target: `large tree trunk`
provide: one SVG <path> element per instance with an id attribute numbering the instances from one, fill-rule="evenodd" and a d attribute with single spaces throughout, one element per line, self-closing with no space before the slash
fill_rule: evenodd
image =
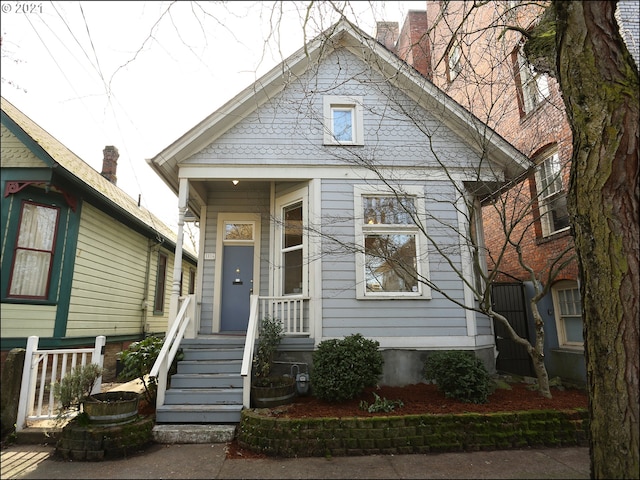
<path id="1" fill-rule="evenodd" d="M 637 478 L 639 470 L 639 304 L 640 293 L 639 254 L 640 220 L 638 71 L 620 35 L 614 16 L 616 2 L 563 2 L 555 2 L 557 18 L 557 72 L 573 133 L 573 153 L 570 188 L 570 203 L 576 248 L 580 263 L 581 287 L 583 301 L 590 419 L 591 475 L 596 478 Z"/>

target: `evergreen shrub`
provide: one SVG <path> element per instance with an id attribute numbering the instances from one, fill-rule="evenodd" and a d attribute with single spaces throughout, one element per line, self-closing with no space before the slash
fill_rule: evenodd
<path id="1" fill-rule="evenodd" d="M 446 351 L 431 353 L 425 363 L 425 379 L 434 380 L 439 390 L 443 392 L 446 397 L 456 399 L 468 403 L 486 403 L 489 395 L 492 391 L 492 385 L 490 376 L 483 363 L 471 353 L 460 351 Z"/>
<path id="2" fill-rule="evenodd" d="M 354 334 L 341 339 L 331 339 L 323 341 L 318 345 L 318 349 L 313 354 L 313 368 L 310 375 L 313 394 L 323 400 L 331 402 L 340 402 L 352 399 L 361 394 L 365 387 L 376 385 L 381 374 L 384 361 L 381 353 L 378 349 L 379 342 L 367 339 L 360 334 Z"/>

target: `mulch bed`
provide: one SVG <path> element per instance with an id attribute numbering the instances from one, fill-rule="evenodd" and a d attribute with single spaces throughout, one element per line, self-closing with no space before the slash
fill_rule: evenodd
<path id="1" fill-rule="evenodd" d="M 337 404 L 326 402 L 312 396 L 299 396 L 290 404 L 270 409 L 264 413 L 283 418 L 362 417 L 433 414 L 488 413 L 528 410 L 562 410 L 580 408 L 587 408 L 588 397 L 585 390 L 551 388 L 552 398 L 548 400 L 529 388 L 527 384 L 517 383 L 511 385 L 511 390 L 499 389 L 490 395 L 487 404 L 478 404 L 466 403 L 445 397 L 434 384 L 418 384 L 401 387 L 381 387 L 365 389 L 362 395 L 352 400 Z M 382 399 L 403 401 L 403 406 L 391 412 L 370 413 L 360 408 L 361 400 L 371 404 L 375 401 L 374 392 Z M 235 441 L 229 444 L 227 451 L 227 458 L 264 458 L 264 455 L 241 449 Z"/>

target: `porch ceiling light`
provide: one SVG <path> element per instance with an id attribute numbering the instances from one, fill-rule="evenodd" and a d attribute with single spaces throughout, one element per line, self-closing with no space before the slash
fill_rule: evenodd
<path id="1" fill-rule="evenodd" d="M 232 180 L 232 183 L 235 187 L 239 182 L 239 180 Z"/>

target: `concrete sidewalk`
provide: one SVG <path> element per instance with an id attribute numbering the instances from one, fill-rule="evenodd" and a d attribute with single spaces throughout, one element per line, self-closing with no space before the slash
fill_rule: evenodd
<path id="1" fill-rule="evenodd" d="M 50 445 L 15 445 L 1 451 L 1 479 L 222 479 L 245 478 L 268 479 L 348 479 L 441 478 L 496 479 L 565 478 L 570 479 L 589 478 L 589 448 L 570 448 L 507 450 L 484 452 L 348 457 L 285 459 L 275 458 L 253 459 L 226 459 L 226 443 L 213 444 L 154 444 L 144 451 L 128 458 L 98 462 L 65 462 L 53 457 L 54 447 Z"/>

